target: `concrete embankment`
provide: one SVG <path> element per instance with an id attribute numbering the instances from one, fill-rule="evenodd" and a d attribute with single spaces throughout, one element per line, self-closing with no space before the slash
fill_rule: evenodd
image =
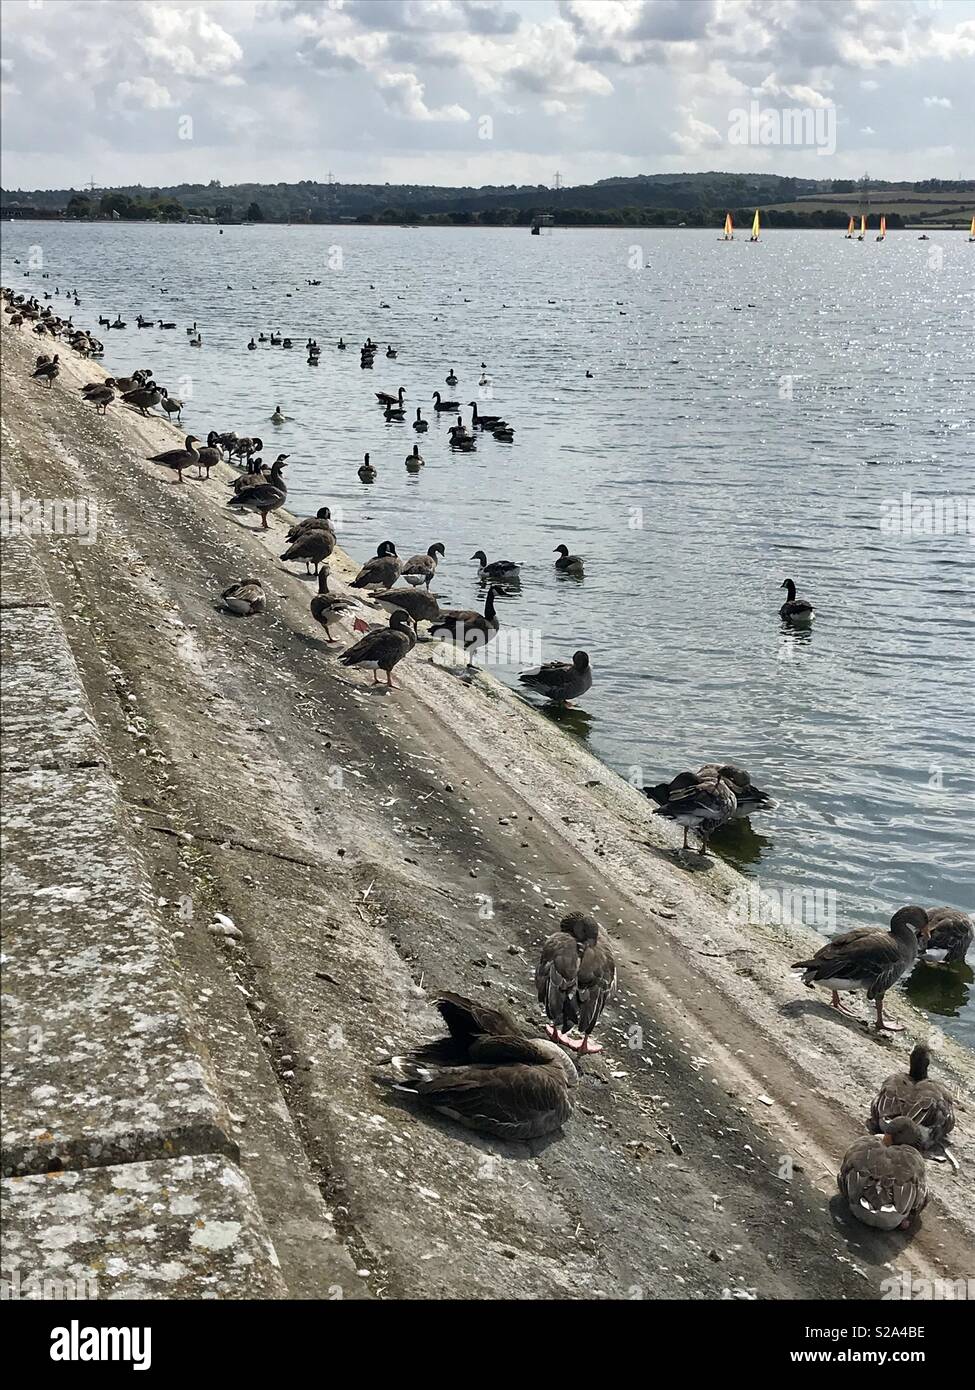
<path id="1" fill-rule="evenodd" d="M 192 1240 L 197 1220 L 238 1223 L 258 1293 L 396 1297 L 872 1297 L 894 1267 L 928 1276 L 966 1273 L 973 1237 L 964 1166 L 975 1158 L 965 1115 L 956 1147 L 964 1173 L 933 1172 L 934 1197 L 919 1232 L 882 1239 L 850 1226 L 831 1203 L 838 1157 L 860 1131 L 876 1084 L 906 1056 L 904 1041 L 875 1037 L 826 1013 L 788 972 L 812 938 L 805 928 L 741 923 L 727 909 L 742 880 L 722 864 L 694 875 L 674 865 L 672 840 L 641 797 L 487 674 L 470 681 L 421 645 L 397 671 L 404 689 L 387 696 L 338 666 L 307 611 L 312 584 L 280 564 L 281 519 L 265 535 L 225 511 L 227 469 L 181 487 L 144 461 L 179 432 L 121 408 L 100 420 L 72 388 L 100 372 L 70 355 L 52 391 L 28 379 L 35 339 L 4 327 L 5 486 L 28 498 L 89 498 L 97 505 L 96 537 L 35 537 L 36 571 L 23 544 L 3 543 L 12 570 L 11 709 L 15 798 L 6 868 L 21 941 L 6 971 L 21 1033 L 5 1160 L 18 1193 L 18 1238 L 41 1267 L 55 1227 L 59 1267 L 87 1268 L 159 1205 L 159 1245 L 132 1253 L 133 1286 L 158 1294 L 160 1267 L 184 1267 L 179 1294 L 206 1295 L 225 1252 Z M 393 1101 L 374 1078 L 378 1059 L 435 1031 L 430 998 L 441 987 L 476 995 L 538 1022 L 530 981 L 537 947 L 567 905 L 597 912 L 616 948 L 623 990 L 601 1030 L 607 1051 L 585 1061 L 577 1111 L 561 1137 L 532 1151 L 487 1143 Z M 266 616 L 235 621 L 215 601 L 227 583 L 255 573 L 272 595 Z M 190 1165 L 197 1214 L 180 1226 L 165 1163 Z M 971 1091 L 972 1055 L 945 1040 L 937 1069 L 961 1093 Z M 66 1205 L 85 1182 L 92 1219 L 58 1219 L 49 1204 L 60 1183 Z M 890 1010 L 920 1036 L 928 1025 L 899 998 Z M 211 934 L 217 911 L 233 920 L 241 937 Z M 352 568 L 341 556 L 332 568 L 340 587 Z M 234 421 L 192 422 L 197 435 Z"/>

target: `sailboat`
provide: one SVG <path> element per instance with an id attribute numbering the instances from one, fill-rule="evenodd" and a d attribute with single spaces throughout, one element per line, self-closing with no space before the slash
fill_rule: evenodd
<path id="1" fill-rule="evenodd" d="M 970 231 L 969 242 L 975 242 L 975 216 L 972 217 Z"/>
<path id="2" fill-rule="evenodd" d="M 851 214 L 849 221 L 848 228 L 845 239 L 852 239 L 854 235 L 854 231 L 855 221 L 853 216 Z"/>
<path id="3" fill-rule="evenodd" d="M 866 219 L 865 215 L 861 214 L 860 223 L 860 230 L 856 239 L 861 242 L 865 240 L 866 224 Z"/>
<path id="4" fill-rule="evenodd" d="M 886 217 L 881 215 L 880 222 L 880 229 L 876 239 L 878 241 L 884 241 L 886 234 Z"/>
<path id="5" fill-rule="evenodd" d="M 734 239 L 733 220 L 730 212 L 728 212 L 725 219 L 723 240 L 730 241 Z"/>
<path id="6" fill-rule="evenodd" d="M 759 211 L 756 209 L 753 220 L 750 241 L 754 243 L 759 241 L 760 231 L 760 222 Z"/>

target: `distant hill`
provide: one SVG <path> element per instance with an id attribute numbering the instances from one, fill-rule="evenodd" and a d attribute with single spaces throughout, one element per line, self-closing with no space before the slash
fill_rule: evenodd
<path id="1" fill-rule="evenodd" d="M 455 225 L 526 225 L 541 213 L 550 214 L 558 225 L 709 225 L 720 220 L 728 209 L 741 216 L 757 207 L 764 209 L 768 226 L 841 226 L 852 209 L 886 214 L 891 227 L 900 225 L 902 215 L 914 221 L 936 220 L 949 225 L 965 225 L 975 206 L 975 181 L 926 180 L 915 184 L 874 181 L 821 180 L 766 174 L 713 173 L 659 174 L 606 178 L 593 183 L 554 190 L 541 185 L 455 187 L 409 184 L 344 184 L 303 180 L 296 183 L 184 184 L 166 187 L 135 185 L 103 190 L 0 190 L 0 209 L 6 215 L 29 216 L 31 212 L 86 218 L 184 220 L 188 216 L 224 221 L 425 223 Z"/>

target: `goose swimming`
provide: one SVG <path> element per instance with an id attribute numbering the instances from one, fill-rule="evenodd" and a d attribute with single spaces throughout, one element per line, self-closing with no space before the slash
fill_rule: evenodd
<path id="1" fill-rule="evenodd" d="M 613 954 L 607 945 L 599 941 L 599 925 L 593 917 L 579 913 L 570 913 L 561 920 L 558 931 L 544 942 L 535 977 L 538 998 L 552 1024 L 547 1031 L 554 1042 L 577 1049 L 582 1053 L 602 1051 L 601 1045 L 589 1041 L 604 1008 L 616 986 L 617 974 Z M 570 1029 L 577 1029 L 582 1038 L 571 1038 Z"/>
<path id="2" fill-rule="evenodd" d="M 419 448 L 415 445 L 410 454 L 406 456 L 405 462 L 405 466 L 408 472 L 414 473 L 418 473 L 424 465 L 425 461 L 419 452 Z"/>
<path id="3" fill-rule="evenodd" d="M 439 391 L 434 391 L 432 398 L 435 403 L 434 407 L 436 412 L 453 412 L 459 410 L 459 402 L 451 400 L 443 400 Z"/>
<path id="4" fill-rule="evenodd" d="M 591 688 L 593 679 L 589 655 L 583 651 L 576 651 L 571 662 L 555 661 L 544 664 L 538 668 L 519 674 L 518 680 L 555 703 L 571 706 L 571 701 Z"/>
<path id="5" fill-rule="evenodd" d="M 370 463 L 370 455 L 367 451 L 364 456 L 364 460 L 357 470 L 358 475 L 361 481 L 370 483 L 376 480 L 377 474 L 376 467 Z"/>
<path id="6" fill-rule="evenodd" d="M 844 1156 L 837 1182 L 852 1215 L 863 1224 L 884 1230 L 909 1227 L 928 1201 L 925 1163 L 920 1151 L 923 1147 L 923 1138 L 917 1125 L 909 1118 L 902 1116 L 894 1119 L 883 1137 L 861 1137 L 851 1145 Z"/>
<path id="7" fill-rule="evenodd" d="M 789 578 L 783 581 L 780 587 L 787 590 L 787 601 L 780 607 L 779 615 L 782 620 L 796 626 L 803 626 L 811 623 L 815 615 L 812 604 L 807 601 L 796 597 L 797 592 L 795 582 Z"/>
<path id="8" fill-rule="evenodd" d="M 928 916 L 923 908 L 914 905 L 900 908 L 891 918 L 889 932 L 867 928 L 859 928 L 836 936 L 808 959 L 794 963 L 792 968 L 804 970 L 803 983 L 811 989 L 817 983 L 832 991 L 831 1007 L 850 1017 L 857 1017 L 840 1002 L 839 992 L 865 991 L 868 998 L 876 1003 L 876 1030 L 903 1031 L 903 1025 L 887 1022 L 884 1017 L 883 1002 L 885 994 L 916 962 L 920 946 L 926 941 Z"/>
<path id="9" fill-rule="evenodd" d="M 401 386 L 395 396 L 385 392 L 376 392 L 374 393 L 378 402 L 385 407 L 391 407 L 402 408 L 405 395 L 405 388 Z"/>
<path id="10" fill-rule="evenodd" d="M 398 688 L 392 678 L 392 670 L 412 649 L 417 639 L 411 618 L 404 610 L 398 609 L 392 613 L 388 627 L 367 632 L 360 641 L 339 656 L 340 663 L 346 666 L 360 665 L 373 671 L 373 684 L 378 683 L 377 671 L 382 670 L 386 673 L 386 683 L 389 688 Z"/>
<path id="11" fill-rule="evenodd" d="M 428 430 L 429 424 L 422 416 L 421 408 L 417 407 L 416 417 L 413 423 L 413 429 L 418 432 L 424 432 Z"/>
<path id="12" fill-rule="evenodd" d="M 554 563 L 557 571 L 578 577 L 582 577 L 584 573 L 584 562 L 581 556 L 570 554 L 568 548 L 565 544 L 560 544 L 553 553 L 558 554 L 560 558 Z"/>
<path id="13" fill-rule="evenodd" d="M 520 565 L 509 560 L 495 561 L 488 565 L 487 556 L 482 549 L 473 554 L 471 559 L 479 561 L 479 576 L 489 580 L 507 581 L 517 579 L 520 574 Z"/>

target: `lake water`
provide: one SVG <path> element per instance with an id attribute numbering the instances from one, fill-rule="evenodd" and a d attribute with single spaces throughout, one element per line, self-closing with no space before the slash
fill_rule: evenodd
<path id="1" fill-rule="evenodd" d="M 342 514 L 341 543 L 361 558 L 390 536 L 403 556 L 442 540 L 447 552 L 433 587 L 446 605 L 469 606 L 484 598 L 472 552 L 522 562 L 521 589 L 503 600 L 504 624 L 541 636 L 545 659 L 589 650 L 596 680 L 578 708 L 556 716 L 609 765 L 635 780 L 655 782 L 708 760 L 735 760 L 779 800 L 778 810 L 715 838 L 714 846 L 767 890 L 835 890 L 836 929 L 885 922 L 902 903 L 971 905 L 975 883 L 972 538 L 957 521 L 960 500 L 974 497 L 975 249 L 961 233 L 901 233 L 859 244 L 833 232 L 770 232 L 759 245 L 719 242 L 716 231 L 556 231 L 306 227 L 4 225 L 3 282 L 39 292 L 77 287 L 83 302 L 75 318 L 106 341 L 105 365 L 125 372 L 142 365 L 189 403 L 183 419 L 200 436 L 212 428 L 262 435 L 266 458 L 289 452 L 289 507 L 304 513 L 326 502 Z M 919 966 L 907 989 L 955 1035 L 975 1041 L 971 968 Z M 453 453 L 430 400 L 434 390 L 507 418 L 517 431 L 513 445 L 480 438 L 476 454 Z M 953 534 L 898 534 L 881 524 L 901 497 L 956 500 Z M 811 634 L 783 632 L 777 614 L 786 575 L 818 609 Z M 587 559 L 584 581 L 555 576 L 552 550 L 561 541 Z M 386 424 L 372 393 L 406 386 L 407 423 Z M 368 334 L 400 355 L 361 371 L 357 348 Z M 260 331 L 291 335 L 296 349 L 245 346 Z M 137 312 L 178 322 L 178 331 L 135 330 Z M 51 279 L 23 278 L 31 247 L 40 248 Z M 364 488 L 355 471 L 368 449 L 380 476 Z M 403 458 L 418 440 L 427 467 L 409 476 Z M 310 335 L 323 346 L 320 366 L 308 367 L 303 346 Z M 122 314 L 126 331 L 97 330 L 97 316 Z M 418 404 L 432 425 L 421 437 L 409 425 Z M 204 347 L 191 349 L 183 327 L 197 321 Z M 278 402 L 291 420 L 277 429 L 268 420 Z M 516 686 L 517 664 L 497 672 Z"/>

